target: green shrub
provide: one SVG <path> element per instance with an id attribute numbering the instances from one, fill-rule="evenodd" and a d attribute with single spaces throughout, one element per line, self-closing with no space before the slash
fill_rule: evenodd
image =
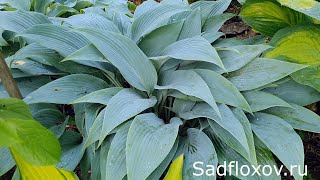
<path id="1" fill-rule="evenodd" d="M 55 166 L 72 171 L 80 162 L 82 175 L 86 178 L 91 167 L 91 179 L 160 179 L 172 161 L 184 153 L 182 179 L 196 179 L 193 175 L 193 163 L 200 161 L 210 165 L 237 160 L 242 165 L 276 165 L 272 153 L 286 166 L 304 164 L 304 154 L 302 141 L 294 129 L 316 132 L 320 132 L 320 117 L 302 106 L 318 101 L 320 97 L 319 92 L 308 86 L 298 84 L 290 78 L 291 74 L 308 66 L 274 59 L 260 58 L 261 54 L 272 47 L 255 38 L 243 41 L 232 39 L 218 39 L 224 34 L 218 31 L 223 23 L 234 15 L 224 13 L 231 0 L 209 1 L 200 1 L 189 5 L 184 1 L 165 0 L 160 3 L 148 1 L 137 7 L 134 15 L 122 9 L 123 5 L 117 6 L 108 6 L 106 12 L 100 9 L 65 18 L 50 18 L 37 12 L 17 11 L 0 11 L 0 28 L 4 29 L 3 38 L 7 44 L 18 47 L 17 53 L 11 47 L 6 59 L 11 68 L 24 97 L 24 101 L 29 104 L 35 119 L 54 132 L 59 139 L 62 146 L 62 160 Z M 295 179 L 302 179 L 298 172 L 294 172 Z M 65 130 L 67 126 L 74 129 L 76 125 L 76 131 Z M 198 179 L 212 179 L 213 177 L 202 176 Z M 65 105 L 72 105 L 73 112 Z M 272 173 L 272 178 L 279 179 L 276 175 Z M 66 117 L 74 113 L 74 118 Z"/>

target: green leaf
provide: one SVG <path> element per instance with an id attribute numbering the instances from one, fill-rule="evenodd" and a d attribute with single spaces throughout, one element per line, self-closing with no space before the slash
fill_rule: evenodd
<path id="1" fill-rule="evenodd" d="M 278 80 L 306 67 L 308 66 L 303 65 L 285 62 L 275 59 L 257 58 L 251 62 L 241 69 L 231 73 L 226 77 L 232 83 L 241 91 L 251 90 L 257 88 L 261 87 L 270 83 Z"/>
<path id="2" fill-rule="evenodd" d="M 1 120 L 20 119 L 32 119 L 32 115 L 29 108 L 27 104 L 23 103 L 24 102 L 18 99 L 6 98 L 8 99 L 0 99 L 0 118 Z"/>
<path id="3" fill-rule="evenodd" d="M 298 134 L 294 131 L 292 127 L 282 119 L 276 116 L 268 114 L 262 113 L 255 113 L 254 117 L 250 117 L 251 126 L 253 131 L 262 142 L 273 152 L 284 165 L 289 168 L 294 165 L 299 166 L 302 168 L 304 164 L 304 150 L 302 142 Z M 293 171 L 293 176 L 297 179 L 302 180 L 302 178 L 297 171 Z"/>
<path id="4" fill-rule="evenodd" d="M 217 65 L 224 69 L 224 67 L 219 56 L 214 47 L 212 47 L 208 41 L 204 38 L 200 36 L 195 36 L 197 37 L 187 38 L 173 43 L 167 47 L 160 53 L 158 57 L 151 57 L 150 59 L 158 60 L 159 59 L 165 59 L 172 58 L 191 61 L 202 61 L 212 63 Z"/>
<path id="5" fill-rule="evenodd" d="M 295 104 L 291 104 L 291 106 L 295 109 L 282 107 L 278 108 L 271 108 L 265 111 L 267 112 L 267 113 L 275 115 L 281 118 L 290 124 L 293 128 L 301 130 L 313 132 L 318 133 L 320 133 L 320 116 L 310 110 L 303 107 Z"/>
<path id="6" fill-rule="evenodd" d="M 103 124 L 100 136 L 100 144 L 109 133 L 115 128 L 124 122 L 140 113 L 149 108 L 154 106 L 157 102 L 157 100 L 153 95 L 150 99 L 145 97 L 142 95 L 137 91 L 133 89 L 124 89 L 119 91 L 116 95 L 111 98 L 105 110 L 104 121 L 103 119 Z"/>
<path id="7" fill-rule="evenodd" d="M 181 29 L 183 26 L 183 21 L 179 21 L 161 27 L 156 29 L 147 35 L 143 38 L 141 40 L 139 43 L 139 46 L 144 53 L 149 57 L 151 57 L 158 56 L 161 52 L 164 49 L 169 45 L 175 42 L 179 36 Z M 149 2 L 151 1 L 146 1 Z"/>
<path id="8" fill-rule="evenodd" d="M 109 87 L 104 81 L 100 79 L 90 75 L 80 74 L 75 74 L 60 78 L 45 85 L 41 87 L 27 96 L 27 97 L 23 100 L 29 104 L 40 103 L 46 103 L 65 104 L 69 104 L 75 100 L 88 94 L 95 91 Z"/>
<path id="9" fill-rule="evenodd" d="M 98 14 L 89 13 L 87 14 L 81 14 L 72 16 L 65 19 L 65 23 L 66 22 L 72 25 L 73 27 L 78 28 L 92 27 L 93 28 L 101 29 L 117 33 L 121 33 L 120 32 L 118 28 L 113 22 L 102 16 Z"/>
<path id="10" fill-rule="evenodd" d="M 95 29 L 84 28 L 86 29 L 79 29 L 76 31 L 82 34 L 91 41 L 104 56 L 116 67 L 117 67 L 123 76 L 131 85 L 140 90 L 146 91 L 150 94 L 152 92 L 157 81 L 157 74 L 155 69 L 151 62 L 141 50 L 135 45 L 133 41 L 122 35 L 116 33 Z"/>
<path id="11" fill-rule="evenodd" d="M 247 0 L 244 5 L 240 14 L 240 15 L 243 20 L 257 31 L 267 36 L 271 37 L 279 30 L 284 28 L 293 26 L 297 24 L 302 24 L 311 21 L 308 17 L 303 14 L 282 6 L 277 2 L 273 0 L 265 0 L 261 1 L 255 0 Z"/>
<path id="12" fill-rule="evenodd" d="M 219 74 L 209 70 L 199 69 L 200 70 L 195 70 L 202 78 L 207 84 L 216 102 L 229 105 L 240 108 L 248 112 L 251 112 L 251 108 L 246 100 L 234 85 L 225 78 Z"/>
<path id="13" fill-rule="evenodd" d="M 47 12 L 47 16 L 53 17 L 57 17 L 61 16 L 66 13 L 74 14 L 78 14 L 78 11 L 75 9 L 71 7 L 64 5 L 63 5 L 59 3 L 55 3 L 49 7 Z"/>
<path id="14" fill-rule="evenodd" d="M 134 42 L 139 42 L 142 37 L 148 34 L 157 28 L 166 25 L 171 16 L 183 11 L 189 10 L 189 8 L 183 6 L 173 5 L 162 4 L 154 8 L 147 13 L 142 14 L 137 18 L 133 21 L 131 29 L 131 37 Z"/>
<path id="15" fill-rule="evenodd" d="M 305 106 L 311 104 L 315 102 L 320 101 L 320 93 L 314 89 L 310 87 L 305 85 L 299 84 L 292 80 L 288 81 L 280 84 L 275 87 L 271 87 L 263 89 L 263 91 L 265 91 L 275 95 L 280 98 L 287 102 L 297 104 L 303 106 Z"/>
<path id="16" fill-rule="evenodd" d="M 41 45 L 50 49 L 56 50 L 58 52 L 63 56 L 68 56 L 68 55 L 85 46 L 89 44 L 88 43 L 87 39 L 80 35 L 74 32 L 69 32 L 70 29 L 66 27 L 60 25 L 48 24 L 43 24 L 41 25 L 36 25 L 24 31 L 20 34 L 19 35 L 26 39 L 29 44 L 33 42 L 36 42 Z"/>
<path id="17" fill-rule="evenodd" d="M 187 95 L 196 97 L 206 102 L 207 103 L 217 112 L 218 116 L 220 116 L 220 114 L 217 106 L 209 88 L 205 81 L 194 71 L 188 70 L 179 70 L 172 73 L 165 74 L 162 78 L 161 86 L 157 86 L 156 89 L 174 89 L 179 91 Z"/>
<path id="18" fill-rule="evenodd" d="M 294 1 L 282 0 L 278 0 L 278 2 L 282 5 L 289 7 L 295 10 L 300 12 L 317 19 L 320 20 L 320 3 L 314 0 L 304 0 Z"/>
<path id="19" fill-rule="evenodd" d="M 307 26 L 297 26 L 288 28 L 281 30 L 277 33 L 275 35 L 270 44 L 276 47 L 265 54 L 265 57 L 271 58 L 275 58 L 290 62 L 302 64 L 313 65 L 291 75 L 297 82 L 316 88 L 320 92 L 320 81 L 318 80 L 320 76 L 319 70 L 320 62 L 320 58 L 318 55 L 320 51 L 320 45 L 316 42 L 320 41 L 320 30 L 319 25 L 311 25 Z"/>
<path id="20" fill-rule="evenodd" d="M 136 116 L 131 125 L 128 135 L 126 147 L 126 151 L 127 173 L 128 179 L 146 179 L 161 163 L 166 157 L 169 153 L 173 146 L 177 137 L 178 133 L 179 126 L 182 124 L 181 120 L 177 118 L 173 118 L 169 124 L 164 124 L 163 120 L 151 113 Z"/>
<path id="21" fill-rule="evenodd" d="M 39 24 L 43 24 L 52 23 L 42 14 L 34 12 L 30 12 L 18 10 L 19 11 L 0 11 L 0 16 L 2 17 L 0 20 L 0 27 L 4 29 L 4 30 L 8 30 L 13 32 L 20 33 L 25 30 L 32 27 L 33 26 Z"/>
<path id="22" fill-rule="evenodd" d="M 49 6 L 52 1 L 55 1 L 53 0 L 33 0 L 34 5 L 33 6 L 34 10 L 37 12 L 45 14 L 48 6 Z"/>
<path id="23" fill-rule="evenodd" d="M 8 148 L 0 148 L 0 176 L 2 176 L 15 166 L 15 162 Z"/>
<path id="24" fill-rule="evenodd" d="M 182 176 L 184 156 L 182 153 L 179 157 L 174 160 L 170 166 L 170 167 L 167 174 L 166 175 L 164 179 L 165 180 L 182 180 Z"/>
<path id="25" fill-rule="evenodd" d="M 127 173 L 126 164 L 126 144 L 128 132 L 131 124 L 131 120 L 130 122 L 126 123 L 120 127 L 113 139 L 111 143 L 106 162 L 106 170 L 105 168 L 106 174 L 106 179 L 123 179 Z"/>
<path id="26" fill-rule="evenodd" d="M 31 7 L 32 1 L 30 0 L 23 0 L 25 1 L 17 0 L 0 0 L 0 4 L 7 4 L 13 7 L 14 8 L 21 10 L 29 11 Z"/>
<path id="27" fill-rule="evenodd" d="M 176 155 L 176 157 L 181 156 L 179 155 L 184 154 L 185 158 L 183 163 L 183 167 L 182 176 L 184 180 L 193 179 L 216 179 L 213 177 L 207 176 L 205 175 L 201 177 L 197 177 L 193 175 L 193 174 L 195 170 L 193 164 L 196 162 L 203 162 L 203 165 L 213 165 L 215 170 L 218 164 L 218 160 L 214 145 L 213 145 L 211 141 L 206 134 L 201 131 L 197 129 L 192 128 L 188 128 L 190 129 L 187 129 L 187 136 L 181 138 L 178 149 Z M 211 172 L 214 173 L 215 175 L 215 172 Z"/>
<path id="28" fill-rule="evenodd" d="M 254 90 L 253 91 L 249 91 L 243 92 L 243 95 L 248 102 L 252 110 L 252 112 L 255 112 L 267 109 L 271 107 L 287 107 L 291 108 L 291 107 L 288 103 L 274 95 L 262 91 L 258 91 Z"/>
<path id="29" fill-rule="evenodd" d="M 80 103 L 97 103 L 105 105 L 107 105 L 112 97 L 118 93 L 119 91 L 123 89 L 124 88 L 118 87 L 111 87 L 109 88 L 96 91 L 93 92 L 78 99 L 72 102 L 73 104 Z"/>

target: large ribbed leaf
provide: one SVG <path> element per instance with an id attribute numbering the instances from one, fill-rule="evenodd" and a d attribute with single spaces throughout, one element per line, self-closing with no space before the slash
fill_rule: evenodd
<path id="1" fill-rule="evenodd" d="M 126 147 L 127 176 L 129 180 L 142 179 L 146 179 L 161 163 L 166 157 L 169 153 L 173 146 L 176 140 L 178 133 L 179 126 L 182 124 L 181 120 L 177 118 L 173 118 L 169 124 L 164 124 L 163 120 L 158 118 L 154 114 L 150 113 L 148 114 L 138 115 L 133 121 L 129 130 Z"/>
<path id="2" fill-rule="evenodd" d="M 233 72 L 228 75 L 227 78 L 232 83 L 241 91 L 251 90 L 257 88 L 261 87 L 270 83 L 276 81 L 289 75 L 297 71 L 306 67 L 305 65 L 295 64 L 273 59 L 257 58 L 251 62 L 241 69 Z"/>
<path id="3" fill-rule="evenodd" d="M 34 10 L 40 13 L 46 14 L 45 13 L 47 9 L 47 8 L 53 0 L 33 0 L 34 5 L 33 3 Z"/>
<path id="4" fill-rule="evenodd" d="M 187 70 L 179 70 L 172 73 L 165 74 L 162 78 L 161 86 L 158 86 L 155 88 L 160 89 L 174 89 L 179 91 L 189 96 L 193 96 L 198 98 L 208 103 L 217 113 L 219 117 L 220 115 L 219 111 L 212 94 L 208 86 L 204 80 L 195 71 Z"/>
<path id="5" fill-rule="evenodd" d="M 161 4 L 147 13 L 145 13 L 140 16 L 133 21 L 131 29 L 131 37 L 134 42 L 139 42 L 140 38 L 148 34 L 157 28 L 166 25 L 171 16 L 180 12 L 188 10 L 188 7 L 181 6 L 175 5 Z"/>
<path id="6" fill-rule="evenodd" d="M 32 2 L 32 0 L 22 0 L 24 1 L 18 0 L 0 0 L 0 4 L 6 4 L 16 9 L 28 11 L 30 10 Z"/>
<path id="7" fill-rule="evenodd" d="M 157 102 L 157 100 L 153 95 L 151 98 L 147 98 L 142 95 L 137 91 L 133 89 L 124 89 L 119 91 L 116 95 L 111 98 L 105 110 L 105 112 L 102 129 L 100 137 L 100 144 L 109 133 L 115 128 L 124 122 L 140 113 L 145 110 L 149 108 L 154 106 Z"/>
<path id="8" fill-rule="evenodd" d="M 148 57 L 159 56 L 161 51 L 169 45 L 175 42 L 179 36 L 181 29 L 183 26 L 183 21 L 179 21 L 161 27 L 157 29 L 156 29 L 149 34 L 147 35 L 140 41 L 139 46 L 141 49 Z"/>
<path id="9" fill-rule="evenodd" d="M 36 42 L 41 45 L 51 49 L 53 49 L 60 53 L 63 56 L 67 56 L 77 50 L 83 47 L 88 44 L 88 43 L 87 39 L 80 35 L 74 32 L 69 32 L 70 29 L 63 26 L 50 24 L 44 24 L 42 25 L 36 25 L 26 30 L 22 33 L 20 35 L 26 39 L 28 43 Z"/>
<path id="10" fill-rule="evenodd" d="M 319 57 L 320 49 L 320 26 L 318 25 L 308 26 L 297 26 L 284 29 L 275 34 L 275 35 L 270 44 L 276 47 L 264 55 L 268 58 L 275 58 L 295 63 L 313 65 L 312 66 L 293 74 L 292 77 L 298 82 L 315 88 L 320 92 L 320 81 L 318 80 L 320 75 L 319 66 L 320 68 L 320 55 Z"/>
<path id="11" fill-rule="evenodd" d="M 138 18 L 138 17 L 147 12 L 155 8 L 160 5 L 158 2 L 154 1 L 143 1 L 143 3 L 141 5 L 137 6 L 133 16 L 134 19 Z"/>
<path id="12" fill-rule="evenodd" d="M 248 112 L 251 112 L 250 106 L 246 100 L 233 84 L 230 82 L 225 78 L 219 74 L 209 70 L 202 70 L 198 69 L 200 70 L 195 70 L 202 78 L 207 84 L 216 102 L 230 105 L 236 107 L 240 108 Z"/>
<path id="13" fill-rule="evenodd" d="M 217 114 L 210 106 L 204 103 L 197 103 L 192 110 L 188 112 L 184 112 L 179 114 L 182 118 L 187 120 L 202 117 L 211 119 L 207 121 L 214 130 L 219 138 L 223 139 L 226 143 L 244 156 L 248 159 L 250 154 L 249 151 L 248 143 L 246 138 L 246 134 L 243 127 L 240 122 L 226 105 L 219 105 L 219 110 L 221 114 L 221 119 Z"/>
<path id="14" fill-rule="evenodd" d="M 106 30 L 118 33 L 120 33 L 119 29 L 118 28 L 113 22 L 102 16 L 97 14 L 89 13 L 88 14 L 84 14 L 76 15 L 66 18 L 65 21 L 70 24 L 74 27 L 78 28 L 91 27 Z"/>
<path id="15" fill-rule="evenodd" d="M 264 91 L 271 93 L 277 96 L 287 102 L 294 103 L 299 105 L 304 106 L 311 104 L 315 102 L 320 101 L 320 93 L 314 89 L 310 87 L 305 85 L 299 84 L 292 80 L 290 80 L 286 82 L 278 85 L 276 87 L 272 87 L 264 89 Z"/>
<path id="16" fill-rule="evenodd" d="M 130 122 L 126 123 L 122 126 L 120 128 L 117 132 L 112 141 L 110 147 L 107 157 L 103 157 L 103 158 L 107 158 L 106 162 L 106 169 L 101 171 L 106 171 L 106 179 L 123 179 L 126 174 L 127 174 L 126 163 L 126 147 L 127 135 L 131 124 L 131 120 Z"/>
<path id="17" fill-rule="evenodd" d="M 211 165 L 217 167 L 218 163 L 218 160 L 214 145 L 213 145 L 211 141 L 206 134 L 201 131 L 197 129 L 192 128 L 188 128 L 190 129 L 187 129 L 187 136 L 181 138 L 179 144 L 178 151 L 177 149 L 176 157 L 181 156 L 179 155 L 184 154 L 185 158 L 183 164 L 183 169 L 182 176 L 184 180 L 195 179 L 207 180 L 212 179 L 210 180 L 215 179 L 216 176 L 213 177 L 204 175 L 202 176 L 194 176 L 193 173 L 195 173 L 194 164 L 196 162 L 201 162 L 204 164 L 198 166 L 203 167 L 201 166 Z M 216 173 L 214 172 L 210 172 L 214 174 Z"/>
<path id="18" fill-rule="evenodd" d="M 201 34 L 201 14 L 200 9 L 194 9 L 185 20 L 181 31 L 178 39 L 181 40 L 186 38 L 190 38 L 196 36 L 200 36 Z"/>
<path id="19" fill-rule="evenodd" d="M 267 109 L 271 107 L 291 107 L 288 103 L 274 95 L 262 91 L 258 91 L 254 90 L 253 91 L 249 91 L 243 92 L 243 95 L 248 102 L 252 110 L 252 112 L 255 112 Z"/>
<path id="20" fill-rule="evenodd" d="M 93 126 L 87 126 L 87 130 L 88 134 L 85 140 L 85 144 L 84 144 L 83 148 L 86 148 L 93 143 L 99 140 L 100 135 L 103 123 L 105 111 L 105 107 L 98 115 L 95 119 L 93 124 L 91 125 Z"/>
<path id="21" fill-rule="evenodd" d="M 240 14 L 244 21 L 252 27 L 259 32 L 263 34 L 271 37 L 280 29 L 308 22 L 310 22 L 309 18 L 303 14 L 295 11 L 289 8 L 284 7 L 274 0 L 247 0 L 244 5 Z"/>
<path id="22" fill-rule="evenodd" d="M 221 67 L 221 68 L 225 68 L 224 67 L 219 56 L 214 47 L 212 47 L 208 41 L 204 38 L 200 36 L 195 36 L 197 37 L 187 38 L 173 43 L 167 47 L 160 53 L 158 57 L 151 57 L 151 59 L 158 60 L 172 58 L 184 60 L 195 61 L 200 61 L 209 62 L 217 65 Z"/>
<path id="23" fill-rule="evenodd" d="M 74 74 L 76 75 L 71 75 L 60 78 L 45 85 L 30 94 L 24 99 L 28 104 L 41 103 L 49 103 L 64 104 L 68 104 L 79 98 L 84 96 L 92 92 L 108 87 L 107 83 L 100 79 L 90 75 L 80 74 Z"/>
<path id="24" fill-rule="evenodd" d="M 7 172 L 12 168 L 14 167 L 15 163 L 15 162 L 8 148 L 0 148 L 0 176 L 4 175 Z"/>
<path id="25" fill-rule="evenodd" d="M 282 119 L 276 116 L 268 114 L 262 113 L 255 113 L 254 116 L 250 118 L 252 129 L 255 134 L 278 158 L 285 166 L 289 168 L 294 165 L 299 166 L 302 168 L 304 164 L 304 150 L 302 142 L 299 136 L 293 129 L 289 124 Z M 297 171 L 293 171 L 293 176 L 298 180 L 302 180 L 302 178 Z"/>
<path id="26" fill-rule="evenodd" d="M 149 93 L 151 93 L 155 86 L 157 81 L 157 74 L 155 69 L 152 63 L 133 41 L 122 35 L 112 32 L 95 29 L 84 28 L 76 31 L 80 33 L 87 37 L 107 59 L 116 67 L 117 67 L 123 76 L 131 85 L 140 90 L 146 91 Z"/>
<path id="27" fill-rule="evenodd" d="M 234 16 L 233 14 L 229 13 L 225 13 L 223 14 L 217 15 L 210 17 L 206 20 L 204 26 L 203 24 L 202 31 L 205 33 L 203 34 L 214 33 L 218 32 L 221 27 L 225 22 L 226 21 Z"/>
<path id="28" fill-rule="evenodd" d="M 44 15 L 39 13 L 22 11 L 18 10 L 19 11 L 0 11 L 0 17 L 1 15 L 0 22 L 0 27 L 4 29 L 5 30 L 13 31 L 14 32 L 19 33 L 37 24 L 42 24 L 51 23 Z"/>
<path id="29" fill-rule="evenodd" d="M 71 103 L 74 103 L 72 104 L 79 103 L 98 103 L 102 104 L 107 105 L 112 97 L 118 93 L 122 88 L 120 87 L 111 87 L 109 88 L 96 91 L 93 92 L 78 99 Z"/>
<path id="30" fill-rule="evenodd" d="M 294 1 L 282 0 L 278 0 L 278 2 L 282 5 L 289 7 L 295 10 L 300 12 L 317 19 L 320 20 L 320 3 L 315 0 L 304 0 Z"/>
<path id="31" fill-rule="evenodd" d="M 320 133 L 320 116 L 310 110 L 303 107 L 295 104 L 291 104 L 292 108 L 286 108 L 282 107 L 278 108 L 271 108 L 267 110 L 266 111 L 266 112 L 277 116 L 281 118 L 290 124 L 293 128 L 302 130 L 307 131 L 315 132 L 316 133 Z"/>

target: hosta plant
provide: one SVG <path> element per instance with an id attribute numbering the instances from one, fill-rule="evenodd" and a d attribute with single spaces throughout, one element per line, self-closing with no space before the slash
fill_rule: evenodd
<path id="1" fill-rule="evenodd" d="M 237 161 L 242 165 L 276 165 L 272 153 L 286 166 L 295 165 L 304 166 L 304 154 L 302 141 L 294 129 L 316 132 L 320 132 L 320 117 L 303 106 L 320 100 L 319 92 L 310 87 L 296 83 L 288 76 L 308 66 L 269 58 L 261 58 L 260 55 L 271 47 L 256 39 L 240 40 L 218 39 L 224 34 L 218 31 L 222 24 L 234 15 L 224 13 L 231 0 L 201 1 L 189 5 L 186 1 L 165 0 L 160 3 L 152 1 L 148 1 L 137 7 L 133 15 L 116 6 L 109 8 L 63 18 L 50 18 L 40 13 L 20 10 L 0 12 L 0 26 L 4 31 L 2 35 L 3 39 L 11 48 L 3 47 L 7 52 L 6 60 L 9 65 L 27 104 L 31 107 L 33 117 L 50 130 L 58 137 L 62 148 L 62 157 L 56 167 L 67 170 L 74 170 L 79 163 L 82 176 L 87 179 L 89 170 L 91 179 L 125 179 L 134 180 L 179 177 L 180 167 L 182 179 L 216 179 L 214 170 L 211 177 L 204 175 L 199 177 L 193 176 L 195 162 L 200 161 L 207 165 L 216 166 L 224 162 Z M 292 172 L 295 179 L 302 179 L 301 172 Z M 2 86 L 1 96 L 6 96 Z M 275 173 L 271 178 L 280 179 Z M 254 175 L 254 179 L 265 178 Z M 247 178 L 237 175 L 241 179 Z"/>

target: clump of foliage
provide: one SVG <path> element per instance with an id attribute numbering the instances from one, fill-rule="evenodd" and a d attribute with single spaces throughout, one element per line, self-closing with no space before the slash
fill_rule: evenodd
<path id="1" fill-rule="evenodd" d="M 80 163 L 82 176 L 86 179 L 91 168 L 91 179 L 159 179 L 168 171 L 169 175 L 174 174 L 169 167 L 172 161 L 177 159 L 173 165 L 183 164 L 182 175 L 183 179 L 193 179 L 193 163 L 198 160 L 215 167 L 219 163 L 237 160 L 242 165 L 276 165 L 272 153 L 286 166 L 304 164 L 304 154 L 302 141 L 294 129 L 316 132 L 320 132 L 320 117 L 303 106 L 320 100 L 320 93 L 311 87 L 299 84 L 292 80 L 290 75 L 308 66 L 269 58 L 261 58 L 261 54 L 272 47 L 263 43 L 260 37 L 246 40 L 218 39 L 224 34 L 218 31 L 222 24 L 234 15 L 224 13 L 231 0 L 207 1 L 199 1 L 189 5 L 186 1 L 165 0 L 160 3 L 148 1 L 137 7 L 133 15 L 126 7 L 126 2 L 114 6 L 92 7 L 81 14 L 65 17 L 49 17 L 38 12 L 16 11 L 0 11 L 0 26 L 2 30 L 2 45 L 7 55 L 6 60 L 22 92 L 25 101 L 30 107 L 34 118 L 54 133 L 59 140 L 62 147 L 62 159 L 55 167 L 71 171 Z M 298 172 L 294 172 L 295 179 L 302 179 Z M 6 96 L 1 86 L 1 97 Z M 272 178 L 279 179 L 276 175 L 272 173 Z M 203 176 L 198 179 L 214 178 Z"/>

